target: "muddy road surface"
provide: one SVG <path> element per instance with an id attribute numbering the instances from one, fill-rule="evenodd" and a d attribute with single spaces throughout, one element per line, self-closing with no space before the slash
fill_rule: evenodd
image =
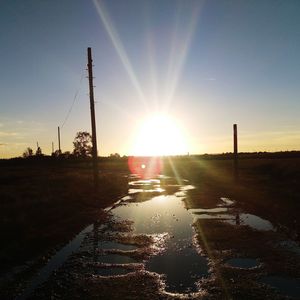
<path id="1" fill-rule="evenodd" d="M 93 223 L 79 233 L 71 242 L 56 253 L 43 268 L 39 270 L 17 295 L 16 299 L 205 299 L 300 299 L 300 246 L 281 230 L 279 226 L 246 211 L 239 207 L 238 200 L 224 197 L 203 201 L 194 201 L 198 204 L 193 206 L 193 200 L 197 195 L 197 187 L 191 185 L 186 181 L 164 176 L 146 180 L 142 180 L 132 176 L 129 183 L 128 195 L 117 201 L 114 206 L 106 209 L 108 216 L 106 223 Z"/>

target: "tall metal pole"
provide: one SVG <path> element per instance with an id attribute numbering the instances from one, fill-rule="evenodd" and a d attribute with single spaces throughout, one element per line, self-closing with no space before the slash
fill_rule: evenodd
<path id="1" fill-rule="evenodd" d="M 234 138 L 233 136 L 234 142 L 234 173 L 235 179 L 237 182 L 239 177 L 238 168 L 238 143 L 237 128 L 237 124 L 234 124 L 233 127 L 233 132 Z"/>
<path id="2" fill-rule="evenodd" d="M 58 125 L 58 142 L 59 150 L 59 154 L 61 154 L 61 150 L 60 137 L 60 128 Z"/>
<path id="3" fill-rule="evenodd" d="M 94 185 L 97 190 L 98 184 L 98 169 L 97 158 L 98 154 L 97 149 L 96 126 L 95 115 L 94 98 L 93 83 L 93 78 L 92 61 L 92 57 L 91 48 L 89 47 L 87 48 L 88 62 L 87 66 L 88 68 L 89 85 L 90 101 L 91 120 L 92 134 L 92 149 L 93 165 Z"/>

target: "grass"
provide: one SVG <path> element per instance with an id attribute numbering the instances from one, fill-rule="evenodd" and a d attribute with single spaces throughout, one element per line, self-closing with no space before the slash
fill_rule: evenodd
<path id="1" fill-rule="evenodd" d="M 103 168 L 99 180 L 99 191 L 94 194 L 93 179 L 89 166 L 87 162 L 73 163 L 52 163 L 48 161 L 16 161 L 1 163 L 0 186 L 0 232 L 1 236 L 0 265 L 3 272 L 9 270 L 12 266 L 20 264 L 39 255 L 43 255 L 52 248 L 69 240 L 86 225 L 105 217 L 102 209 L 110 205 L 127 192 L 127 179 L 121 166 L 117 172 L 115 163 L 111 168 Z"/>

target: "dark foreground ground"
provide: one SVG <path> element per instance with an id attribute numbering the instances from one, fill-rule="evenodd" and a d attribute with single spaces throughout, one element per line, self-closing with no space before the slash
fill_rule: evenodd
<path id="1" fill-rule="evenodd" d="M 0 231 L 1 241 L 0 256 L 1 274 L 5 273 L 12 268 L 36 257 L 46 256 L 50 249 L 66 242 L 84 227 L 96 219 L 104 217 L 102 209 L 108 206 L 119 197 L 125 194 L 127 190 L 127 168 L 123 168 L 112 163 L 107 167 L 105 163 L 101 164 L 102 170 L 99 177 L 99 191 L 95 194 L 90 162 L 78 161 L 69 162 L 46 159 L 36 160 L 30 160 L 1 161 L 0 184 Z"/>
<path id="2" fill-rule="evenodd" d="M 0 257 L 2 281 L 0 295 L 1 299 L 10 299 L 28 278 L 43 264 L 52 253 L 87 225 L 97 219 L 104 222 L 107 216 L 103 209 L 118 200 L 128 189 L 126 176 L 128 173 L 127 160 L 109 160 L 100 162 L 101 173 L 98 193 L 94 194 L 89 162 L 31 161 L 1 162 L 0 186 L 1 242 Z M 240 208 L 265 218 L 281 227 L 281 231 L 293 240 L 299 240 L 300 176 L 300 158 L 295 157 L 283 158 L 249 158 L 241 159 L 239 165 L 239 179 L 238 183 L 233 179 L 232 161 L 228 159 L 207 159 L 195 157 L 183 157 L 164 161 L 164 173 L 178 178 L 179 183 L 182 179 L 186 179 L 197 188 L 188 192 L 189 196 L 185 201 L 187 207 L 192 208 L 206 203 L 207 208 L 213 207 L 217 199 L 225 196 L 236 200 Z M 264 295 L 259 289 L 250 297 L 245 290 L 254 289 L 251 285 L 236 285 L 237 278 L 256 275 L 237 273 L 231 274 L 229 270 L 220 266 L 219 262 L 234 255 L 225 250 L 236 247 L 235 254 L 257 257 L 265 256 L 269 263 L 265 271 L 271 272 L 280 267 L 273 263 L 279 260 L 286 265 L 287 273 L 299 277 L 299 272 L 288 265 L 296 265 L 300 262 L 291 260 L 267 245 L 263 245 L 266 235 L 253 232 L 249 229 L 219 226 L 218 221 L 207 221 L 195 223 L 199 243 L 206 255 L 211 258 L 214 270 L 214 279 L 203 283 L 203 287 L 211 293 L 206 299 L 263 299 Z M 99 283 L 92 278 L 81 280 L 75 280 L 77 288 L 83 290 L 87 287 L 90 292 L 81 295 L 88 299 L 162 299 L 161 295 L 154 292 L 160 290 L 160 285 L 154 275 L 142 274 L 119 279 L 119 296 L 113 293 L 116 287 L 110 282 L 103 280 Z M 248 243 L 255 243 L 257 253 L 249 253 Z M 200 233 L 206 231 L 205 241 Z M 270 242 L 278 237 L 268 236 Z M 69 300 L 75 295 L 70 291 Z M 165 295 L 163 298 L 173 298 Z M 200 294 L 196 298 L 202 299 Z"/>

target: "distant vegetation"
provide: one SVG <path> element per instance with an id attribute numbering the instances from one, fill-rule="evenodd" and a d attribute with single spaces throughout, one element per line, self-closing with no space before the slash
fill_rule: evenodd
<path id="1" fill-rule="evenodd" d="M 91 146 L 89 143 L 89 139 L 91 136 L 87 138 L 80 135 L 77 139 L 77 134 L 73 144 L 75 143 L 73 152 L 67 151 L 60 153 L 58 149 L 54 151 L 51 156 L 55 158 L 91 158 Z M 300 157 L 300 151 L 281 151 L 277 152 L 240 152 L 238 155 L 239 159 L 262 158 L 293 158 Z M 170 157 L 179 158 L 194 158 L 208 160 L 224 160 L 233 159 L 233 153 L 227 152 L 228 153 L 214 154 L 205 154 L 183 155 L 175 155 Z M 27 158 L 31 157 L 32 158 L 37 157 L 33 154 L 33 150 L 29 147 L 23 152 L 22 158 Z M 111 153 L 108 157 L 111 159 L 127 158 L 128 156 L 124 155 L 122 156 L 118 153 Z M 43 156 L 46 159 L 48 155 L 43 154 L 37 156 Z M 99 160 L 106 158 L 102 157 L 98 156 Z M 19 159 L 17 158 L 11 158 L 10 160 Z"/>
<path id="2" fill-rule="evenodd" d="M 74 148 L 73 153 L 75 157 L 82 157 L 82 158 L 86 157 L 90 157 L 92 153 L 92 137 L 90 133 L 86 132 L 77 132 L 73 144 Z"/>

